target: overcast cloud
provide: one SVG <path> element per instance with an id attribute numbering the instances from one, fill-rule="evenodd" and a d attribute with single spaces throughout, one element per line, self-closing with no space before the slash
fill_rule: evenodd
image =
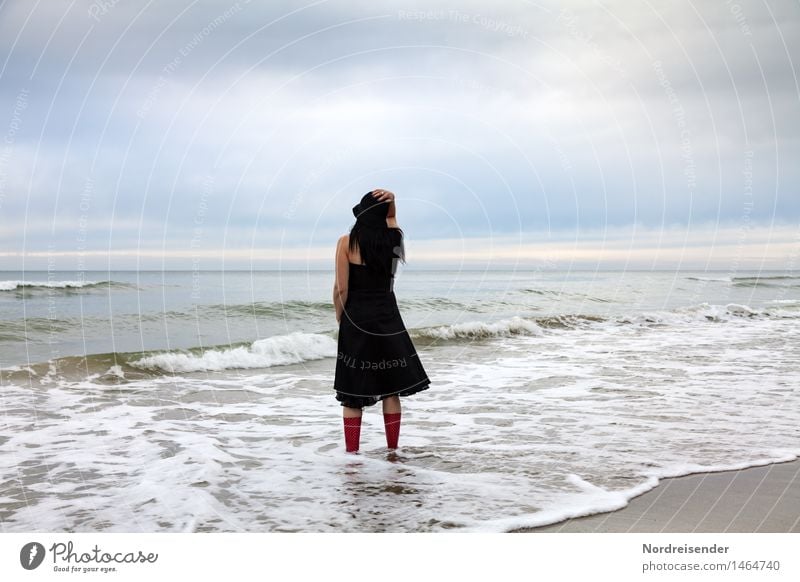
<path id="1" fill-rule="evenodd" d="M 0 13 L 0 269 L 179 268 L 331 268 L 336 238 L 352 225 L 351 207 L 366 191 L 378 187 L 394 190 L 412 267 L 623 268 L 800 268 L 800 88 L 800 5 L 792 1 L 425 2 L 391 1 L 248 2 L 4 1 Z"/>

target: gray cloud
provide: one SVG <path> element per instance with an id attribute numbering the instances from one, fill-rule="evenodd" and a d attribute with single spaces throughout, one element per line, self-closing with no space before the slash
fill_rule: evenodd
<path id="1" fill-rule="evenodd" d="M 367 190 L 380 186 L 396 190 L 401 221 L 411 237 L 428 241 L 550 231 L 569 232 L 638 223 L 657 229 L 669 224 L 739 224 L 751 218 L 768 230 L 773 222 L 796 225 L 800 217 L 797 159 L 800 116 L 797 70 L 800 9 L 790 2 L 678 3 L 487 2 L 240 2 L 211 3 L 5 2 L 0 10 L 0 45 L 2 49 L 0 149 L 0 245 L 17 252 L 80 247 L 134 249 L 142 243 L 187 249 L 200 222 L 204 248 L 318 245 L 320 236 L 333 240 L 351 224 L 350 206 Z M 13 268 L 21 263 L 18 256 L 0 256 L 0 267 Z"/>

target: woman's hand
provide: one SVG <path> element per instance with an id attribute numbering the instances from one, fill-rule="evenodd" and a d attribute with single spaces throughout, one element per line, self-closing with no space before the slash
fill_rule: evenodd
<path id="1" fill-rule="evenodd" d="M 372 191 L 373 197 L 380 201 L 384 201 L 393 202 L 395 198 L 395 194 L 390 191 L 382 189 L 377 189 Z"/>
<path id="2" fill-rule="evenodd" d="M 387 219 L 396 218 L 395 194 L 390 191 L 382 189 L 377 189 L 372 191 L 372 196 L 381 202 L 388 202 Z"/>

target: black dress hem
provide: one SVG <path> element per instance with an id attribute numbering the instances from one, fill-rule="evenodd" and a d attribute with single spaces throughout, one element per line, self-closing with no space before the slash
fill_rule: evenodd
<path id="1" fill-rule="evenodd" d="M 363 396 L 347 394 L 336 390 L 335 398 L 339 401 L 341 406 L 353 408 L 361 408 L 371 406 L 384 399 L 395 395 L 402 396 L 409 396 L 428 389 L 430 386 L 430 379 L 426 378 L 415 385 L 401 390 L 383 394 L 371 396 Z"/>

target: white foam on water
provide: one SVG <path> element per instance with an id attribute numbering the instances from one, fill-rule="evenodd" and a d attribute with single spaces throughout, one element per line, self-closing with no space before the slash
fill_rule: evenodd
<path id="1" fill-rule="evenodd" d="M 34 373 L 34 371 L 28 367 L 29 368 L 24 368 L 18 365 L 13 365 L 11 366 L 0 366 L 0 372 L 18 372 L 24 370 L 22 369 L 26 369 L 28 370 L 32 373 Z"/>
<path id="2" fill-rule="evenodd" d="M 73 288 L 80 288 L 90 286 L 99 285 L 101 282 L 93 281 L 67 280 L 61 281 L 33 281 L 7 280 L 5 281 L 0 281 L 0 291 L 12 291 L 24 288 L 60 289 Z"/>
<path id="3" fill-rule="evenodd" d="M 483 343 L 458 344 L 417 351 L 433 383 L 428 390 L 404 399 L 400 446 L 394 457 L 387 452 L 380 406 L 365 408 L 359 455 L 344 452 L 341 412 L 332 387 L 335 358 L 308 360 L 303 349 L 294 356 L 297 362 L 256 372 L 239 370 L 210 375 L 164 376 L 117 385 L 56 381 L 42 387 L 4 385 L 2 405 L 6 429 L 0 441 L 0 453 L 6 460 L 0 478 L 14 487 L 7 495 L 27 502 L 6 510 L 3 531 L 287 531 L 340 532 L 506 531 L 624 507 L 632 497 L 655 487 L 662 478 L 696 472 L 740 468 L 794 459 L 800 452 L 800 363 L 795 353 L 800 334 L 794 320 L 729 315 L 729 324 L 689 316 L 668 326 L 598 325 L 579 331 L 558 328 L 539 335 L 514 335 Z M 213 362 L 199 357 L 186 368 L 206 370 Z"/>
<path id="4" fill-rule="evenodd" d="M 88 381 L 93 381 L 99 378 L 110 377 L 114 378 L 125 379 L 125 374 L 123 369 L 121 365 L 113 365 L 104 373 L 91 374 L 85 379 Z"/>
<path id="5" fill-rule="evenodd" d="M 243 369 L 266 368 L 336 356 L 337 342 L 329 335 L 296 332 L 259 340 L 249 346 L 218 350 L 207 350 L 199 354 L 180 352 L 169 352 L 148 356 L 129 363 L 133 366 L 145 369 L 160 370 L 172 373 L 180 373 L 204 371 L 216 371 L 232 369 Z"/>
<path id="6" fill-rule="evenodd" d="M 513 335 L 540 335 L 543 331 L 541 327 L 534 322 L 515 315 L 514 317 L 493 322 L 473 321 L 416 330 L 416 336 L 440 339 L 505 337 Z"/>

